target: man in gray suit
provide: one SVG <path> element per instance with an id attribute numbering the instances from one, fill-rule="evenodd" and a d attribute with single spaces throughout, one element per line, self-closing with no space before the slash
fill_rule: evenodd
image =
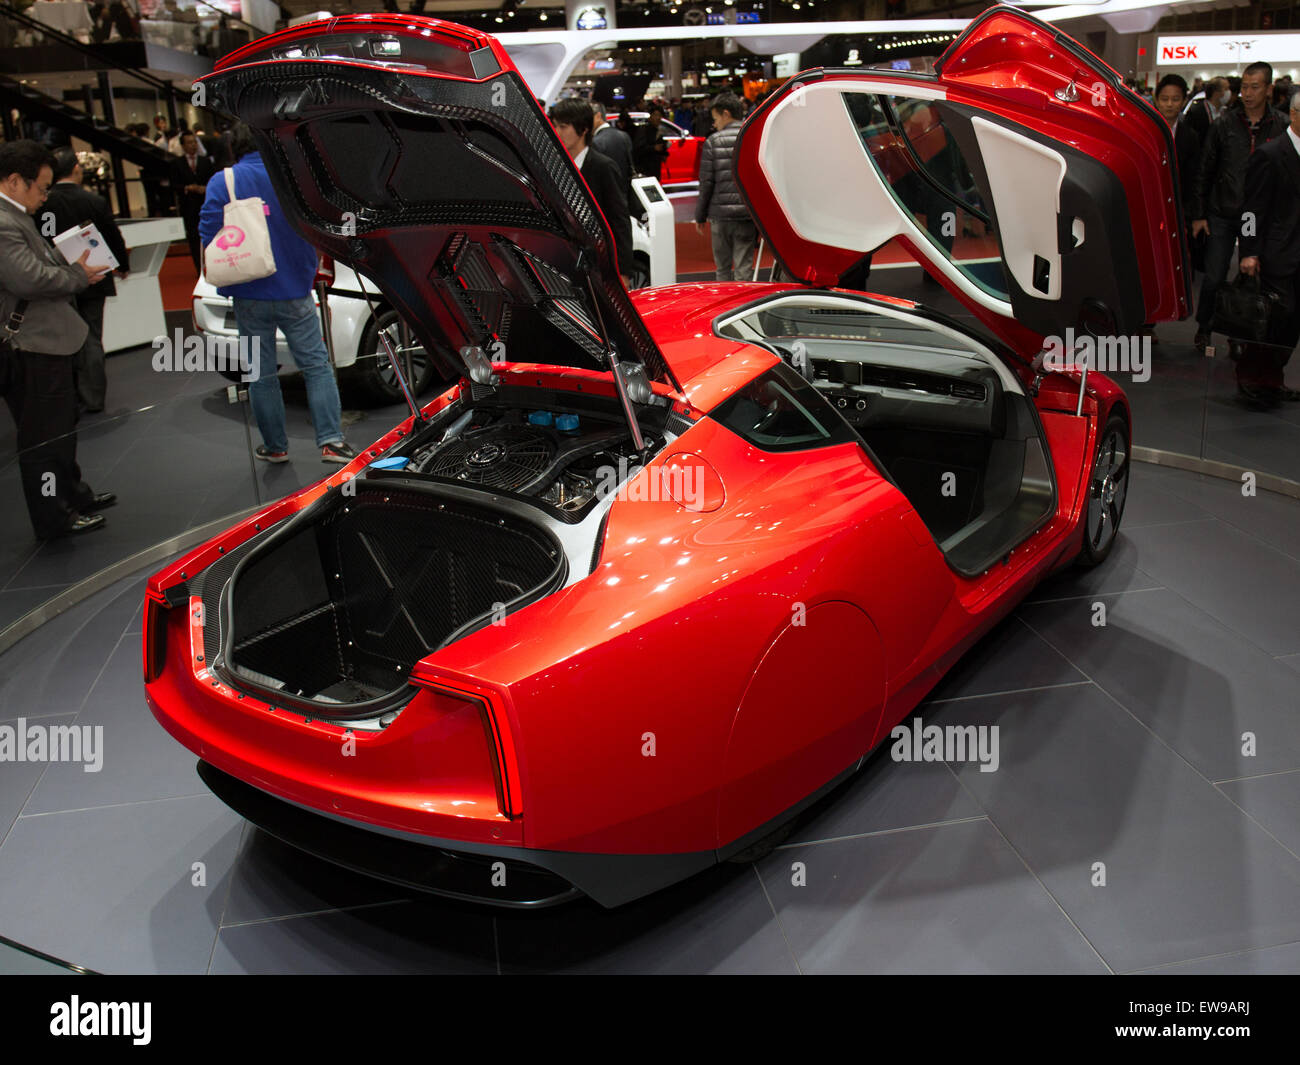
<path id="1" fill-rule="evenodd" d="M 77 263 L 67 264 L 39 233 L 31 216 L 43 206 L 53 179 L 53 154 L 35 141 L 21 140 L 0 144 L 0 389 L 16 423 L 20 473 L 31 522 L 38 538 L 45 539 L 89 531 L 105 524 L 103 514 L 93 513 L 115 502 L 113 493 L 95 493 L 82 481 L 76 459 L 76 397 L 74 371 L 76 357 L 88 337 L 88 326 L 77 312 L 73 297 L 108 274 L 108 269 L 87 267 L 88 250 Z"/>

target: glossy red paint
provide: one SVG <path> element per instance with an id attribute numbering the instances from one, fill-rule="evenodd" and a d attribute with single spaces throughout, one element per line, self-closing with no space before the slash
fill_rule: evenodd
<path id="1" fill-rule="evenodd" d="M 683 184 L 699 180 L 700 153 L 704 138 L 687 135 L 683 137 L 668 139 L 669 152 L 663 168 L 662 181 L 663 185 Z"/>
<path id="2" fill-rule="evenodd" d="M 1081 417 L 1075 414 L 1080 379 L 1072 370 L 1042 379 L 1035 401 L 1056 485 L 1056 508 L 1045 524 L 984 572 L 965 577 L 951 567 L 914 507 L 856 439 L 803 450 L 761 450 L 707 415 L 780 361 L 772 351 L 714 334 L 716 318 L 799 285 L 679 285 L 633 293 L 633 304 L 682 386 L 651 385 L 681 419 L 674 439 L 633 476 L 610 507 L 590 568 L 564 587 L 423 657 L 408 675 L 412 698 L 385 729 L 350 729 L 269 705 L 224 683 L 204 661 L 204 625 L 184 585 L 248 539 L 297 514 L 412 434 L 412 418 L 395 427 L 349 466 L 246 519 L 150 578 L 143 645 L 148 706 L 164 728 L 201 759 L 262 791 L 343 822 L 478 853 L 547 856 L 723 857 L 860 762 L 918 703 L 953 663 L 1049 573 L 1080 551 L 1096 431 L 1113 410 L 1127 410 L 1121 389 L 1102 374 L 1089 374 Z M 607 371 L 506 362 L 493 368 L 506 385 L 612 397 L 616 389 Z M 659 488 L 702 470 L 700 499 Z M 463 382 L 425 406 L 433 416 L 469 389 Z M 360 33 L 356 19 L 339 19 L 329 26 Z M 276 35 L 256 44 L 272 50 L 291 37 Z M 633 898 L 647 888 L 593 897 Z"/>

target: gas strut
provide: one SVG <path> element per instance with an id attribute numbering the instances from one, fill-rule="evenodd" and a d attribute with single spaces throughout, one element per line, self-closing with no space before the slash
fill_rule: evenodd
<path id="1" fill-rule="evenodd" d="M 646 446 L 623 376 L 623 372 L 616 353 L 608 337 L 590 273 L 585 277 L 591 298 L 592 306 L 607 360 L 609 364 L 620 403 L 626 418 L 636 451 L 643 461 Z"/>
<path id="2" fill-rule="evenodd" d="M 358 286 L 366 301 L 372 319 L 375 323 L 379 340 L 384 349 L 397 381 L 414 419 L 413 429 L 420 429 L 427 423 L 417 404 L 410 386 L 401 368 L 396 351 L 385 329 L 379 328 L 378 318 L 362 277 L 358 274 L 359 279 L 363 282 Z"/>

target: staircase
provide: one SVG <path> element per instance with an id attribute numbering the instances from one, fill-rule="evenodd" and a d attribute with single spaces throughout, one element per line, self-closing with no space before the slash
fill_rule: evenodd
<path id="1" fill-rule="evenodd" d="M 164 176 L 177 157 L 110 124 L 103 119 L 86 113 L 15 79 L 8 75 L 0 74 L 0 106 L 17 108 L 21 114 L 42 120 L 85 142 L 116 159 L 132 162 L 143 170 Z"/>

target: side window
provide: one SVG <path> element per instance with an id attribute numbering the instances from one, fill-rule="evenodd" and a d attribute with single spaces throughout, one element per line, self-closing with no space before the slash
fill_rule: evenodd
<path id="1" fill-rule="evenodd" d="M 810 384 L 786 366 L 780 364 L 747 385 L 713 411 L 710 416 L 753 445 L 767 451 L 792 451 L 828 446 L 857 439 L 851 428 Z"/>
<path id="2" fill-rule="evenodd" d="M 929 240 L 982 289 L 1001 299 L 1008 299 L 1000 252 L 989 214 L 968 165 L 947 123 L 961 118 L 941 102 L 882 94 L 845 92 L 844 101 L 872 162 L 901 206 L 906 210 Z"/>

